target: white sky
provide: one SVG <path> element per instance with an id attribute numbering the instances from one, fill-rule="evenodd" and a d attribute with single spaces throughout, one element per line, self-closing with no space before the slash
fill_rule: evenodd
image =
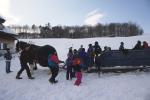
<path id="1" fill-rule="evenodd" d="M 16 23 L 17 24 L 18 23 L 19 25 L 18 21 L 19 23 L 20 19 L 18 16 L 14 16 L 11 12 L 10 5 L 10 0 L 0 0 L 0 15 L 6 19 L 7 19 L 6 23 L 4 24 L 12 24 Z"/>
<path id="2" fill-rule="evenodd" d="M 59 25 L 80 25 L 87 24 L 94 25 L 98 23 L 106 24 L 109 23 L 114 22 L 118 23 L 129 22 L 134 22 L 141 26 L 144 30 L 146 34 L 150 32 L 150 24 L 149 20 L 150 16 L 149 9 L 150 11 L 150 4 L 149 0 L 120 0 L 68 0 L 0 0 L 0 7 L 1 7 L 0 11 L 0 15 L 7 19 L 6 24 L 5 22 L 6 25 L 15 24 L 25 25 L 26 24 L 30 25 L 35 24 L 40 25 L 44 25 L 49 22 L 52 26 Z"/>

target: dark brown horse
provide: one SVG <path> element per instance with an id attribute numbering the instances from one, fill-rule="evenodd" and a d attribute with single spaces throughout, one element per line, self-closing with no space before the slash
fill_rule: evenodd
<path id="1" fill-rule="evenodd" d="M 49 45 L 42 46 L 38 46 L 33 44 L 31 44 L 21 41 L 17 41 L 16 46 L 16 50 L 17 52 L 21 51 L 20 58 L 21 68 L 17 74 L 16 78 L 19 79 L 23 79 L 20 76 L 24 69 L 26 69 L 28 77 L 30 78 L 28 79 L 33 79 L 33 77 L 32 77 L 28 66 L 28 62 L 29 64 L 33 64 L 34 62 L 38 63 L 42 66 L 44 67 L 48 67 L 52 70 L 51 71 L 53 70 L 48 64 L 48 57 L 50 54 L 54 54 L 56 53 L 57 55 L 56 49 L 53 47 Z M 54 69 L 56 72 L 57 70 L 57 74 L 59 73 L 58 72 L 59 68 L 56 69 L 58 70 Z M 51 75 L 55 77 L 58 75 L 56 75 Z"/>

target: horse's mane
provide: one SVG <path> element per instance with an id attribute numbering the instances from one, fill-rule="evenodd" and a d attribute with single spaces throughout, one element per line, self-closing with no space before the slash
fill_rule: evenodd
<path id="1" fill-rule="evenodd" d="M 29 46 L 36 47 L 40 47 L 37 45 L 33 44 L 22 41 L 18 41 L 16 44 L 16 49 L 20 48 L 21 49 L 23 50 L 24 49 L 27 47 L 31 47 Z"/>

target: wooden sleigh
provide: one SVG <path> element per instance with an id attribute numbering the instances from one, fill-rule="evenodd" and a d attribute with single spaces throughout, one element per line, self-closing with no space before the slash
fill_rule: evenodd
<path id="1" fill-rule="evenodd" d="M 96 58 L 96 65 L 99 73 L 102 72 L 107 72 L 111 71 L 116 72 L 124 72 L 128 71 L 137 70 L 137 69 L 142 70 L 148 68 L 150 68 L 150 49 L 137 50 L 133 50 L 127 49 L 129 50 L 118 51 L 120 50 L 113 50 L 105 52 L 104 52 L 99 56 Z"/>

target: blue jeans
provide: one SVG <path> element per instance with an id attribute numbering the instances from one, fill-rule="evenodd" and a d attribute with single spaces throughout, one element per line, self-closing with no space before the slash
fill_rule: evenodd
<path id="1" fill-rule="evenodd" d="M 9 73 L 10 71 L 10 67 L 11 61 L 6 61 L 6 73 Z"/>

